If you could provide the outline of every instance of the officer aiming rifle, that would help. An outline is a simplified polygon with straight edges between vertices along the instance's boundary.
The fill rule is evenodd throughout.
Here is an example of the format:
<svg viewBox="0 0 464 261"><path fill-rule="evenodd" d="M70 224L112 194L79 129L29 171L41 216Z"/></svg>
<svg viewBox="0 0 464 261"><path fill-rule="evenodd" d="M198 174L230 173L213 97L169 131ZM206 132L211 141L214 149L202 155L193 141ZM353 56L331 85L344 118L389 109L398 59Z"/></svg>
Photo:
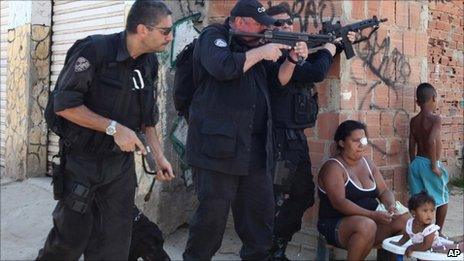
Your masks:
<svg viewBox="0 0 464 261"><path fill-rule="evenodd" d="M229 43L232 37L236 36L243 37L253 37L260 38L262 44L272 43L276 43L283 44L290 46L295 46L299 42L305 42L309 46L318 46L322 45L326 43L334 43L336 39L335 36L328 34L312 34L292 32L272 30L266 30L262 33L253 33L230 30L230 35ZM299 57L297 62L303 62L303 58Z"/></svg>

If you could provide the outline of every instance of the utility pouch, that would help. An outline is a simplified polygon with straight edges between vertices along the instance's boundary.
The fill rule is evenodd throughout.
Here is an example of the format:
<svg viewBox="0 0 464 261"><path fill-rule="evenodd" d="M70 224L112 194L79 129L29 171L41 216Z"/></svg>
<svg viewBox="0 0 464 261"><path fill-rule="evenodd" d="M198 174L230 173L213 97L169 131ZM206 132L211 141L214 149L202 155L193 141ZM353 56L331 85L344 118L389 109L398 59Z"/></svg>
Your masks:
<svg viewBox="0 0 464 261"><path fill-rule="evenodd" d="M87 211L90 193L90 188L76 182L73 182L71 192L66 196L65 200L65 204L71 209L81 214L83 214Z"/></svg>
<svg viewBox="0 0 464 261"><path fill-rule="evenodd" d="M62 161L61 156L55 154L52 158L52 178L53 192L54 198L55 200L59 200L63 199L64 187L64 162L60 162Z"/></svg>
<svg viewBox="0 0 464 261"><path fill-rule="evenodd" d="M295 123L302 125L308 124L309 122L309 116L311 108L310 107L310 99L311 97L309 92L302 92L294 95L294 119Z"/></svg>
<svg viewBox="0 0 464 261"><path fill-rule="evenodd" d="M287 190L289 186L290 182L289 183L290 170L288 167L289 162L285 160L278 160L276 163L274 177L274 185L276 185L282 187L282 189Z"/></svg>
<svg viewBox="0 0 464 261"><path fill-rule="evenodd" d="M318 94L319 93L315 92L310 99L309 106L310 106L309 121L309 126L307 127L314 127L317 120L318 112L319 112L318 99Z"/></svg>

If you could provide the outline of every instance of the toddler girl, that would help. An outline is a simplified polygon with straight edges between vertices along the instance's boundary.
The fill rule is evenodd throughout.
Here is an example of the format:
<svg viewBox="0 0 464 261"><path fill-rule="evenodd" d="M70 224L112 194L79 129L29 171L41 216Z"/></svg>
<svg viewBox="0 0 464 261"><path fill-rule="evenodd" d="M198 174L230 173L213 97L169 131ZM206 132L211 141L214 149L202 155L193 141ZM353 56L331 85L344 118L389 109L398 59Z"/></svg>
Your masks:
<svg viewBox="0 0 464 261"><path fill-rule="evenodd" d="M463 246L462 241L456 244L452 241L446 239L439 236L439 231L440 227L434 223L435 213L435 202L433 198L424 191L412 196L408 203L408 207L413 217L407 221L405 230L401 239L397 242L392 242L393 244L401 246L405 244L410 238L412 242L412 245L408 246L405 252L405 256L409 256L414 251L426 251L432 249L432 251L437 252L448 253L449 249L459 249L463 250Z"/></svg>

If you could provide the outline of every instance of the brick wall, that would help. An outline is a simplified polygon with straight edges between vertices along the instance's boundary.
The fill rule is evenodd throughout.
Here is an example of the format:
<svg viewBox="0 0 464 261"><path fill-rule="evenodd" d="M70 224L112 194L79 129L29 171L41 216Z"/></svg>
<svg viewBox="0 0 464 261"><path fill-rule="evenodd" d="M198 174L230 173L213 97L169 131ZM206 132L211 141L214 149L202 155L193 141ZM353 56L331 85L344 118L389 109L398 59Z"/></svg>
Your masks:
<svg viewBox="0 0 464 261"><path fill-rule="evenodd" d="M458 171L453 166L460 164L462 156L462 109L464 105L462 93L462 76L463 72L462 59L462 36L462 0L457 3L446 0L428 1L394 1L390 0L368 1L346 1L308 0L304 1L288 1L296 16L295 20L297 28L309 32L317 32L320 28L322 20L340 21L347 23L376 16L389 19L369 40L354 47L358 56L347 61L344 56L337 58L326 80L317 86L319 94L321 110L316 127L306 130L313 166L313 174L317 172L322 163L334 152L333 135L338 124L347 119L361 120L367 124L370 143L367 153L379 167L389 187L393 189L398 199L404 202L407 198L407 184L406 175L408 160L408 149L409 121L418 111L415 101L415 89L418 84L429 80L436 84L443 99L439 111L444 117L443 135L444 143L443 157L453 173ZM217 21L227 17L235 1L209 1L209 18ZM260 1L266 6L277 4L282 1ZM308 219L316 214L307 212ZM436 82L432 81L438 75Z"/></svg>
<svg viewBox="0 0 464 261"><path fill-rule="evenodd" d="M428 37L428 74L429 80L437 89L440 98L438 112L442 117L443 126L442 129L442 141L443 147L442 158L452 176L463 175L462 169L463 147L463 110L464 106L463 91L463 52L464 48L463 44L464 34L463 36L464 16L463 10L464 6L463 1L434 1L429 4L429 15L431 19L428 25L427 35Z"/></svg>
<svg viewBox="0 0 464 261"><path fill-rule="evenodd" d="M451 2L447 0L411 1L375 0L377 1L295 0L289 2L295 15L296 29L313 33L319 31L322 21L331 20L336 21L341 20L343 24L370 18L374 15L389 19L368 41L355 46L356 57L346 60L343 54L335 60L326 80L317 85L319 96L320 112L316 127L306 130L313 167L313 174L317 175L320 166L334 151L333 135L339 123L347 119L361 120L367 124L370 143L366 153L379 167L388 187L392 188L397 199L405 203L408 197L407 187L409 119L419 111L415 103L415 89L419 83L429 81L437 86L442 99L439 111L444 119L443 133L444 149L443 158L452 175L457 175L462 164L463 106L463 29L463 1ZM317 202L304 216L305 225L300 233L296 234L290 245L300 249L316 250L317 233L315 229L318 207ZM220 21L227 17L235 1L223 1L215 0L208 3L208 21ZM265 6L274 5L282 1L261 1Z"/></svg>

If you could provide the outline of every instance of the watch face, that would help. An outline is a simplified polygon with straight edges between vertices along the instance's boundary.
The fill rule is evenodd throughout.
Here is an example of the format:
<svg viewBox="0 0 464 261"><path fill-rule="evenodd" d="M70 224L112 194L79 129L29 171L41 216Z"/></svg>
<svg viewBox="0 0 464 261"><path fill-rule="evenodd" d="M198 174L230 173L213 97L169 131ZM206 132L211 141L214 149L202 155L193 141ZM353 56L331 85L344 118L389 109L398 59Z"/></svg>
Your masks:
<svg viewBox="0 0 464 261"><path fill-rule="evenodd" d="M108 126L106 130L106 132L108 135L112 135L115 134L116 130L114 126Z"/></svg>

